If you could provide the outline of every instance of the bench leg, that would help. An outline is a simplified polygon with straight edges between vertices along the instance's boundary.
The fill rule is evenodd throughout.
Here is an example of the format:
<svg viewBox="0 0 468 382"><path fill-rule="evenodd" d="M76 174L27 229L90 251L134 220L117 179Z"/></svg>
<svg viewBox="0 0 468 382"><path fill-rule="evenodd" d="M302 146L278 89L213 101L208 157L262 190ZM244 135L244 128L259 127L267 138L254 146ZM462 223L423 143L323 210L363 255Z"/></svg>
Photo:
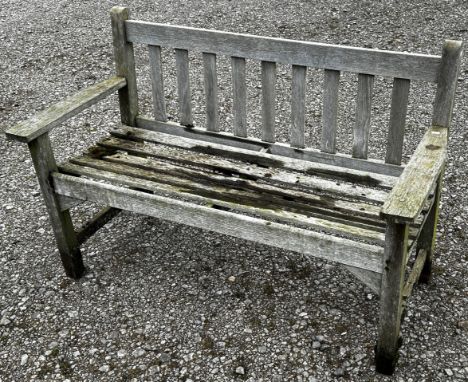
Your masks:
<svg viewBox="0 0 468 382"><path fill-rule="evenodd" d="M419 283L429 283L431 279L433 255L435 245L436 233L439 212L440 196L443 174L441 174L438 181L435 191L433 204L429 212L417 242L417 253L422 249L427 250L427 256L419 278Z"/></svg>
<svg viewBox="0 0 468 382"><path fill-rule="evenodd" d="M58 201L50 182L50 173L57 170L57 166L53 154L48 134L46 133L29 143L29 148L45 203L47 208L61 258L67 276L77 279L83 275L85 269L83 264L78 242L68 210L61 211Z"/></svg>
<svg viewBox="0 0 468 382"><path fill-rule="evenodd" d="M376 349L376 355L375 359L377 372L390 375L393 373L398 359L398 355L401 315L402 315L402 291L403 287L408 236L408 225L396 223L389 220L387 224L385 248L384 253L384 271L382 277L382 282L380 302L380 310L378 338Z"/></svg>

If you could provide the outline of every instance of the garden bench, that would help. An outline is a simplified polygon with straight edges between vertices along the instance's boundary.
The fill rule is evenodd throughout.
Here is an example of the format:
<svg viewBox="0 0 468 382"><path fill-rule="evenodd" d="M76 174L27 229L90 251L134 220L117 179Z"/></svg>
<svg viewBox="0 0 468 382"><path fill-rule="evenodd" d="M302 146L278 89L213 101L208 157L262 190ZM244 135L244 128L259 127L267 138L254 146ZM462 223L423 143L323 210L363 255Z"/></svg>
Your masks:
<svg viewBox="0 0 468 382"><path fill-rule="evenodd" d="M122 209L205 229L339 263L380 296L379 330L376 351L376 367L379 372L392 373L398 356L400 324L405 302L417 280L427 282L430 278L441 186L446 155L448 135L462 50L462 42L446 40L441 56L393 52L262 37L129 20L127 8L115 7L111 13L116 69L116 76L83 90L7 131L6 136L28 144L66 274L73 278L82 277L84 269L79 246ZM48 133L53 127L118 90L122 124L84 154L57 165L52 152ZM432 122L408 163L402 165L402 150L409 89L411 80L437 83ZM367 159L374 76L393 77L393 84L385 161ZM358 74L358 83L352 156L335 152L340 72L349 72ZM306 148L304 139L306 79L307 67L324 70L321 149ZM275 142L275 87L277 63L292 65L290 144ZM246 59L261 61L262 101L262 140L247 136ZM217 72L217 55L230 56L233 93L233 133L219 132ZM154 119L139 115L133 43L148 45L154 109ZM193 126L188 51L202 53L206 102L206 127ZM160 47L175 48L178 91L179 123L169 122L166 110ZM80 230L74 230L69 212L70 208L82 201L92 201L108 206ZM407 278L405 272L409 262L413 263ZM413 249L417 256L409 261Z"/></svg>

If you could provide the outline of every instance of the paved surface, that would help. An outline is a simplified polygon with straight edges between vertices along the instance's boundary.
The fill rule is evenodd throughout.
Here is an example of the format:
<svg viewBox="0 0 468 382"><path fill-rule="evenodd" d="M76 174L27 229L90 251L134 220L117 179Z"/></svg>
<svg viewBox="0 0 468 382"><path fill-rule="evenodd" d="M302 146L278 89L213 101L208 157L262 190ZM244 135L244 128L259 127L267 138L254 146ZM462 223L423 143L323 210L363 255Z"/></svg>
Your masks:
<svg viewBox="0 0 468 382"><path fill-rule="evenodd" d="M373 362L378 306L377 299L349 275L333 265L223 236L126 213L113 220L82 248L89 273L77 283L64 276L26 147L0 139L0 381L231 381L235 380L264 381L431 381L464 380L468 377L467 199L468 69L465 64L461 72L444 187L433 284L416 287L402 329L404 340L397 372L392 378L375 375ZM275 1L138 1L131 2L134 18L297 39L439 54L444 38L468 39L468 3L464 1L361 1ZM50 0L27 2L4 0L0 11L0 125L3 129L86 85L108 77L113 71L109 10L113 2ZM59 160L81 151L118 120L115 96L57 129L51 137ZM430 121L433 88L416 83L412 86L405 151L407 158ZM378 158L384 148L385 132L391 83L388 79L377 79L371 153ZM316 144L320 119L320 72L309 71L307 142ZM259 96L258 65L249 62L251 130L257 133ZM353 117L354 103L344 103L340 120L339 149L348 151ZM220 60L222 116L228 126L231 109L228 61ZM143 49L138 47L139 83L144 93L141 99L142 109L148 113L150 104L147 59ZM203 123L203 97L198 57L192 56L196 124ZM279 83L279 121L288 121L289 68L281 67ZM88 205L78 208L72 213L78 225L98 209ZM176 110L174 78L166 80L169 112ZM351 97L355 89L355 76L344 75L343 92ZM166 71L173 75L172 58L165 56ZM278 138L283 141L288 131L283 127Z"/></svg>

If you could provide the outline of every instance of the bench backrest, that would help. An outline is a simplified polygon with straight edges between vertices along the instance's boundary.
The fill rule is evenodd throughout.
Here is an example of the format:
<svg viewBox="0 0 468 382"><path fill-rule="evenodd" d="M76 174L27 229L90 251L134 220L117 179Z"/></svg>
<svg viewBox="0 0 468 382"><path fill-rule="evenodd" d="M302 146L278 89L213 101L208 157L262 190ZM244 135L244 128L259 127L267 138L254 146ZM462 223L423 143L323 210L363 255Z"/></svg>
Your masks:
<svg viewBox="0 0 468 382"><path fill-rule="evenodd" d="M275 88L277 63L292 65L290 140L290 147L298 149L304 148L306 76L307 67L324 70L321 151L323 157L336 153L336 142L340 72L355 72L358 77L355 125L353 129L353 142L352 159L367 159L374 75L393 77L393 86L385 163L392 165L401 165L405 121L411 80L416 80L437 83L432 124L449 128L457 79L462 53L462 43L457 41L445 41L442 56L395 52L263 37L129 20L127 8L116 7L111 11L117 74L127 78L128 87L120 91L122 122L135 126L138 112L136 81L132 43L148 44L152 82L154 115L157 121L167 121L162 72L161 47L175 48L179 104L179 119L180 125L193 126L188 51L201 52L203 56L205 93L206 97L206 129L211 132L219 132L216 58L218 54L231 57L231 65L233 96L233 134L237 137L247 137L247 123L246 58L261 61L262 101L262 140L271 144L275 143Z"/></svg>

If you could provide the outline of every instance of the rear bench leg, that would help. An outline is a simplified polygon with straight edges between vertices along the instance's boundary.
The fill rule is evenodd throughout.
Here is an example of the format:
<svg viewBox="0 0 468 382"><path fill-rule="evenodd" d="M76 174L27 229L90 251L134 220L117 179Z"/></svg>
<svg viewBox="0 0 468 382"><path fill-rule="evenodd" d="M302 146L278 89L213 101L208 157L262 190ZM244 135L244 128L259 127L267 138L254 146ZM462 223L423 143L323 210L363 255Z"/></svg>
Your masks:
<svg viewBox="0 0 468 382"><path fill-rule="evenodd" d="M376 348L376 368L377 372L390 375L393 373L398 359L398 355L401 315L402 313L402 293L407 252L408 230L408 225L397 223L389 219L387 223L384 256L384 268L382 278L378 340Z"/></svg>
<svg viewBox="0 0 468 382"><path fill-rule="evenodd" d="M78 242L68 210L61 211L58 200L50 182L50 174L58 169L53 154L48 134L46 133L34 140L28 143L29 148L44 200L47 208L61 258L67 276L76 279L80 278L83 274L85 269L83 264Z"/></svg>
<svg viewBox="0 0 468 382"><path fill-rule="evenodd" d="M441 188L443 174L440 174L434 194L434 200L418 239L417 244L417 253L423 249L427 251L427 257L420 275L419 280L420 283L429 283L431 279L433 255L435 245L437 224L438 220Z"/></svg>

